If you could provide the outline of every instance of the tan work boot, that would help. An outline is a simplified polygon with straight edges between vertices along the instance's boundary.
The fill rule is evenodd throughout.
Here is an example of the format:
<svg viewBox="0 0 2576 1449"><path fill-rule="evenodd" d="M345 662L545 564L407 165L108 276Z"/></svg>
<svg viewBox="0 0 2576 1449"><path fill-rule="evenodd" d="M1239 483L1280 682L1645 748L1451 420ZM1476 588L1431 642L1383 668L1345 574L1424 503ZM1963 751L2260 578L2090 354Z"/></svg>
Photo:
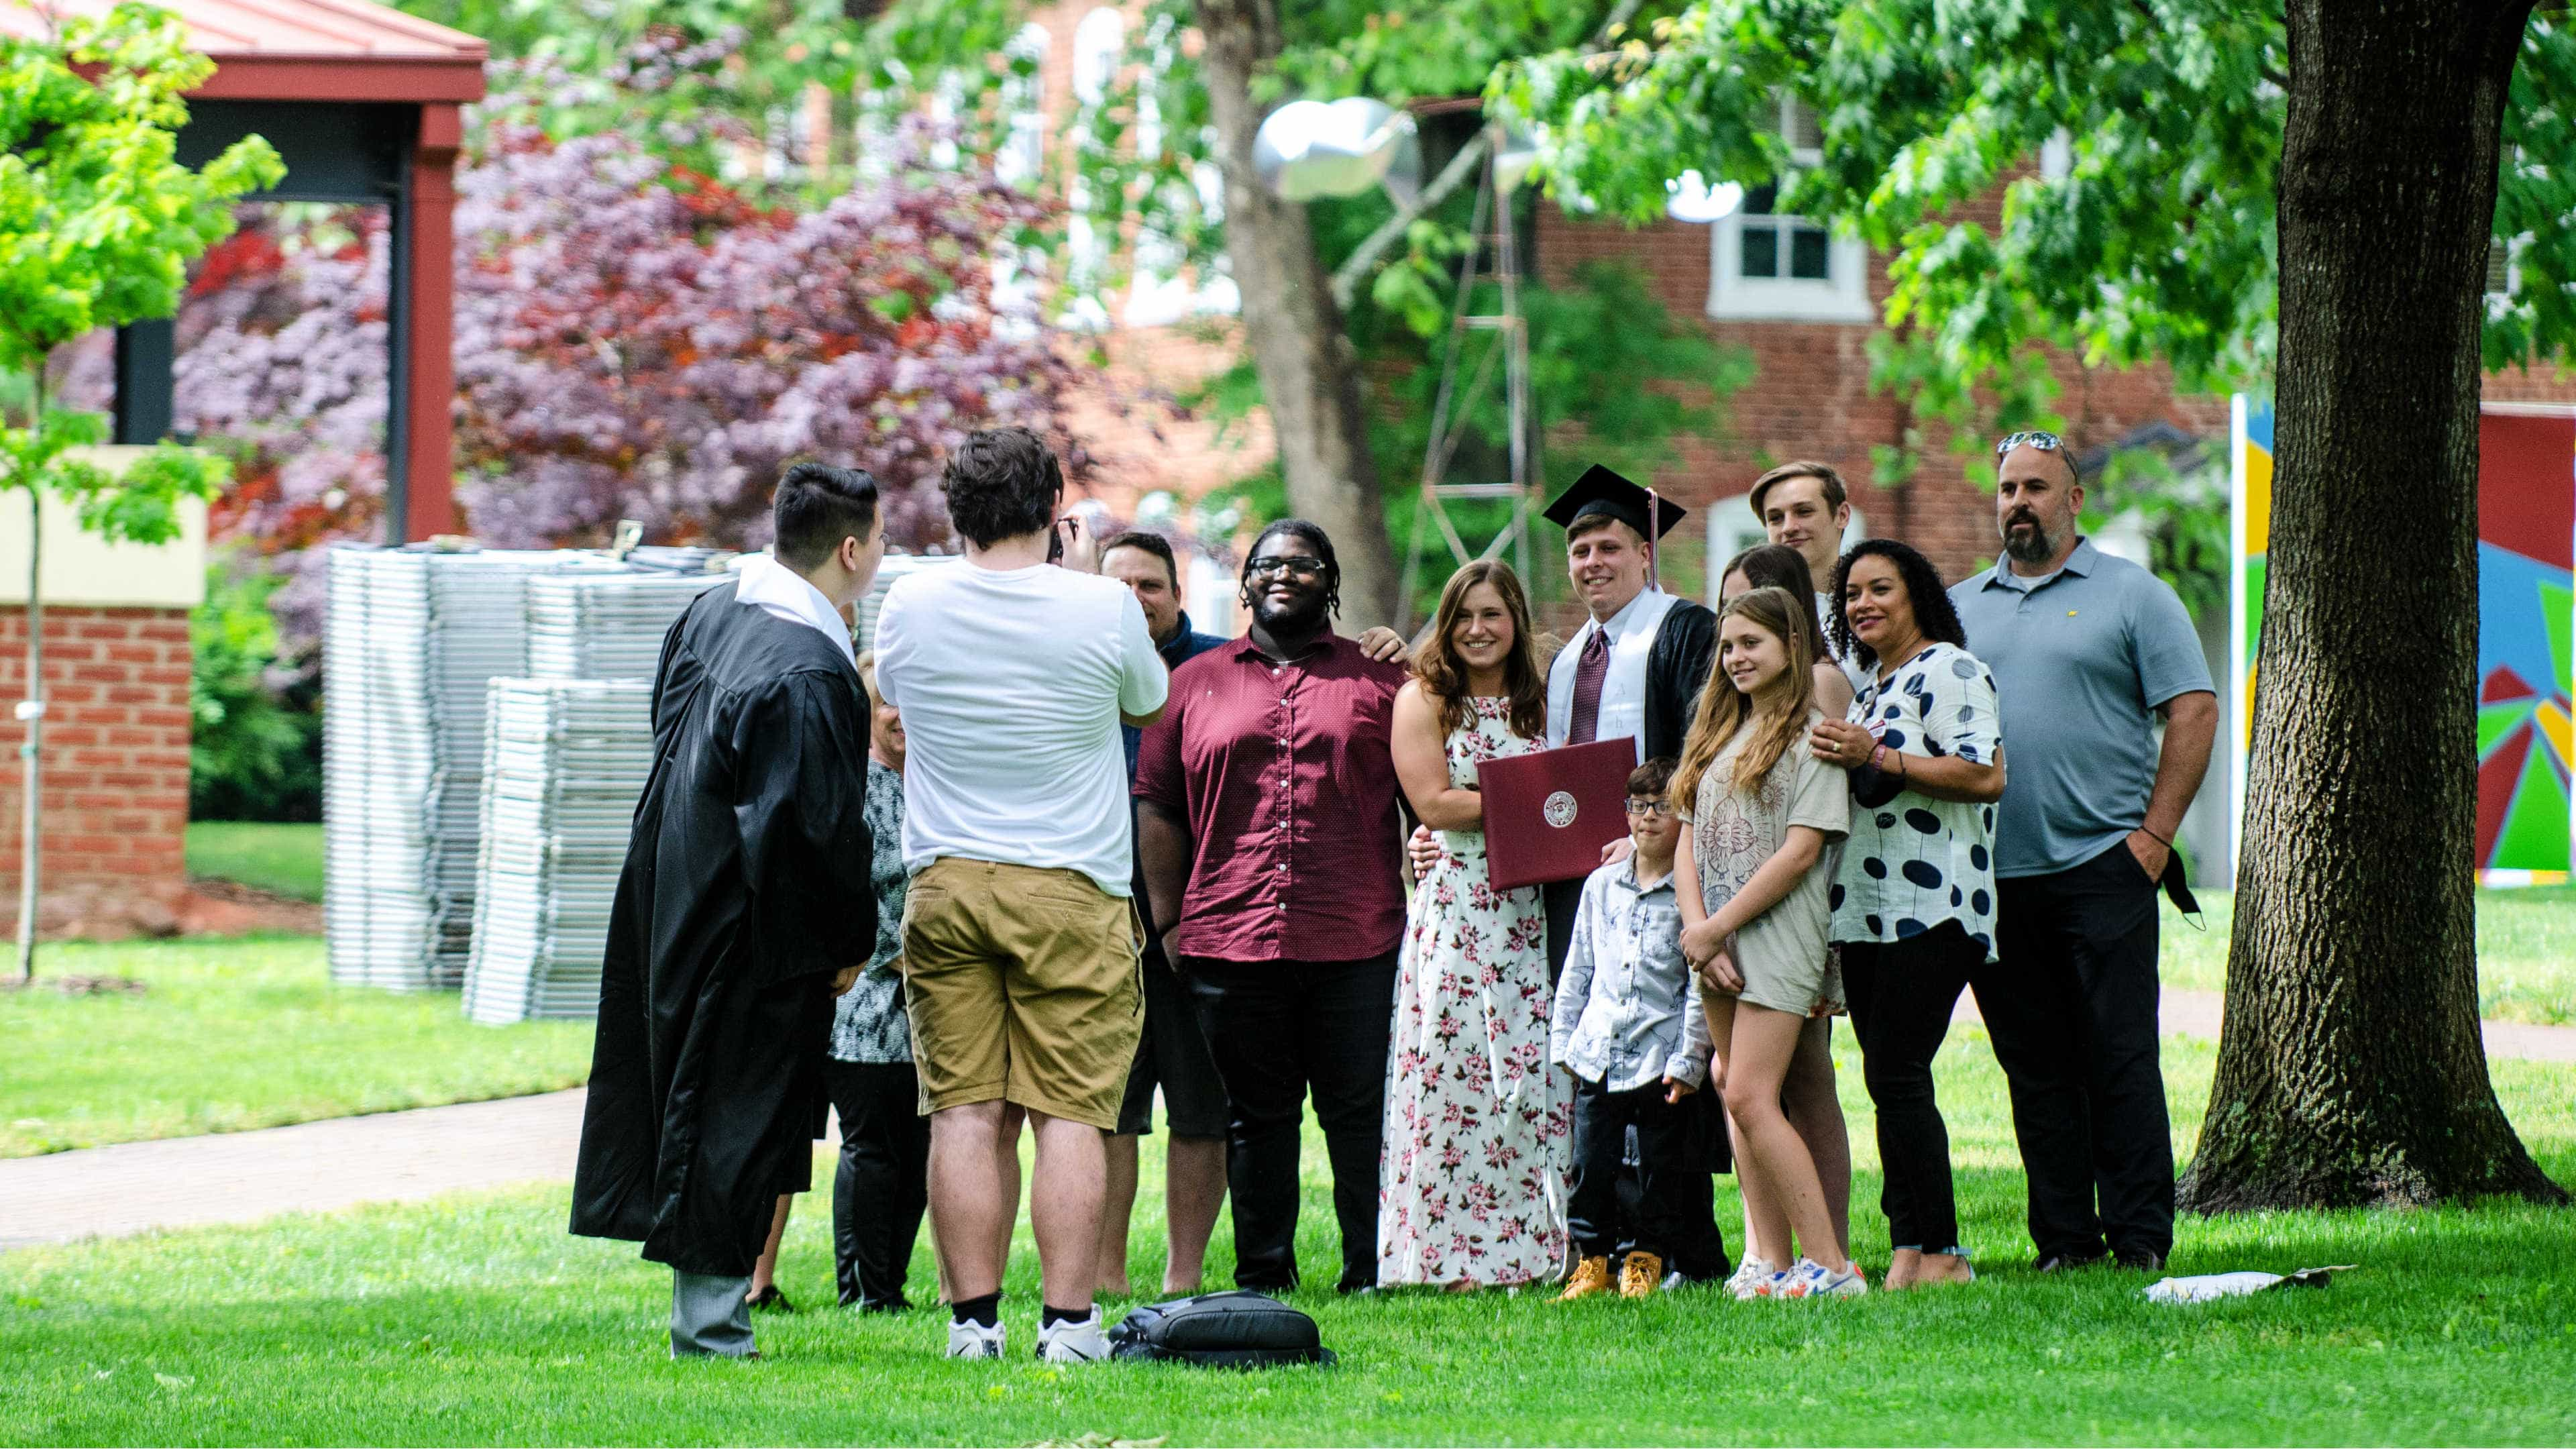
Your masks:
<svg viewBox="0 0 2576 1449"><path fill-rule="evenodd" d="M1658 1254L1639 1250L1630 1253L1625 1260L1620 1276L1619 1290L1622 1298L1639 1299L1648 1297L1658 1290L1664 1276L1664 1262Z"/></svg>
<svg viewBox="0 0 2576 1449"><path fill-rule="evenodd" d="M1612 1291L1608 1256L1581 1256L1558 1299L1559 1302L1567 1302Z"/></svg>

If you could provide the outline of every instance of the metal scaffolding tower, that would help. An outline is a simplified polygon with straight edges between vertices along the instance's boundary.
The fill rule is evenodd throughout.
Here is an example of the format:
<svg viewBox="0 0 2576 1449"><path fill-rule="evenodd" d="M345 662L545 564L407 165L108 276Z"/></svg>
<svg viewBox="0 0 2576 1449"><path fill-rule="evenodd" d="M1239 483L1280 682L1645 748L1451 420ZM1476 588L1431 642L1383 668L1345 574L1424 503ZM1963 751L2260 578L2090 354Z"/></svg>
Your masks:
<svg viewBox="0 0 2576 1449"><path fill-rule="evenodd" d="M1432 551L1435 529L1457 565L1501 555L1507 546L1525 587L1532 586L1529 528L1542 502L1538 428L1533 406L1528 327L1521 303L1522 266L1510 202L1525 165L1515 165L1499 127L1488 131L1486 157L1470 225L1471 243L1461 264L1434 414L1422 472L1420 498L1402 574L1398 629L1411 622L1410 610L1425 557ZM1488 396L1499 368L1507 415L1509 480L1453 480L1450 470L1477 403ZM1506 525L1480 553L1472 555L1448 510L1449 500L1508 499L1514 504ZM1471 313L1480 283L1490 280L1499 288L1500 313ZM1472 333L1490 334L1490 339L1461 385Z"/></svg>

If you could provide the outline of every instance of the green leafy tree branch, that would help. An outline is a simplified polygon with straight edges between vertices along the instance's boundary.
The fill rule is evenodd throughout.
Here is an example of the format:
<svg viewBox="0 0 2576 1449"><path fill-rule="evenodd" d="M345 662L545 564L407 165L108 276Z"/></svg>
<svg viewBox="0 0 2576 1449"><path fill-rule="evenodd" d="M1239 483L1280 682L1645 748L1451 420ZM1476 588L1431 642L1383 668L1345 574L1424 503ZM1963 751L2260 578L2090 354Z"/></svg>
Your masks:
<svg viewBox="0 0 2576 1449"><path fill-rule="evenodd" d="M32 978L40 870L42 685L41 496L51 492L72 506L81 527L114 541L157 545L178 536L181 500L212 497L226 476L219 459L165 442L116 472L70 451L106 441L107 419L51 406L44 385L53 352L88 332L175 313L189 261L233 228L231 201L283 178L283 166L264 139L246 138L197 171L176 162L176 134L188 115L182 95L212 75L213 62L187 50L177 17L146 5L123 2L101 16L65 18L46 38L0 40L0 369L29 379L25 412L0 423L0 486L26 494L29 514L27 701L17 711L27 727L18 937L21 979Z"/></svg>

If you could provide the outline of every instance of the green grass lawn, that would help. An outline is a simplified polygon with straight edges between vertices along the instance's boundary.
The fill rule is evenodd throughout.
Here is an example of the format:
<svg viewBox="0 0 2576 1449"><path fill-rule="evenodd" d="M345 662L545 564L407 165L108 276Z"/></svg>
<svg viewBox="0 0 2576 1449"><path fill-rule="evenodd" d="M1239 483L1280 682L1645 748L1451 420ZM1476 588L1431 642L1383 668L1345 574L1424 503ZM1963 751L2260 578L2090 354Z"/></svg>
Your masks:
<svg viewBox="0 0 2576 1449"><path fill-rule="evenodd" d="M2517 889L2482 889L2477 892L2478 985L2482 1016L2550 1025L2576 1024L2576 886ZM2195 931L2168 904L2164 905L2160 973L2167 985L2205 991L2224 990L2232 901L2229 891L2196 892L2206 911L2207 932Z"/></svg>
<svg viewBox="0 0 2576 1449"><path fill-rule="evenodd" d="M16 1443L1102 1443L1118 1438L1190 1443L1689 1442L2564 1443L2576 1439L2576 1213L2514 1206L2388 1214L2284 1214L2184 1223L2175 1272L2359 1263L2332 1287L2187 1308L2146 1304L2138 1276L2101 1271L2045 1280L2027 1271L2017 1161L1991 1055L1978 1033L1959 1031L1940 1064L1968 1236L1985 1276L1971 1288L1823 1303L1736 1304L1702 1289L1641 1304L1405 1294L1355 1302L1302 1290L1342 1365L1247 1375L1128 1364L1057 1371L1029 1359L1038 1295L1025 1227L1003 1305L1015 1353L1000 1364L945 1364L938 1312L865 1320L832 1309L826 1193L803 1198L785 1248L781 1284L807 1312L760 1323L764 1362L671 1364L663 1355L669 1279L623 1245L566 1237L564 1190L541 1188L0 1257L0 1439ZM2495 1077L2523 1137L2562 1181L2576 1179L2576 1068L2503 1061ZM1842 1082L1857 1138L1856 1247L1875 1275L1887 1260L1868 1110L1845 1033ZM2167 1044L2178 1146L2195 1133L2211 1067L2207 1044ZM1301 1253L1320 1272L1332 1255L1320 1145L1310 1131ZM1159 1279L1159 1172L1148 1167L1133 1269ZM932 1296L927 1238L912 1267L916 1300ZM1231 1262L1224 1226L1211 1261ZM1735 1237L1731 1190L1720 1212Z"/></svg>
<svg viewBox="0 0 2576 1449"><path fill-rule="evenodd" d="M185 840L185 865L191 875L230 881L298 900L321 901L324 881L321 826L317 823L199 821L188 824Z"/></svg>
<svg viewBox="0 0 2576 1449"><path fill-rule="evenodd" d="M577 1085L587 1078L592 1032L586 1022L541 1022L489 1028L465 1020L455 992L406 995L329 984L323 943L316 937L267 937L47 945L37 990L0 994L0 1158L126 1141L261 1127L408 1107L508 1096ZM144 993L67 997L45 988L41 977L114 974L143 980Z"/></svg>

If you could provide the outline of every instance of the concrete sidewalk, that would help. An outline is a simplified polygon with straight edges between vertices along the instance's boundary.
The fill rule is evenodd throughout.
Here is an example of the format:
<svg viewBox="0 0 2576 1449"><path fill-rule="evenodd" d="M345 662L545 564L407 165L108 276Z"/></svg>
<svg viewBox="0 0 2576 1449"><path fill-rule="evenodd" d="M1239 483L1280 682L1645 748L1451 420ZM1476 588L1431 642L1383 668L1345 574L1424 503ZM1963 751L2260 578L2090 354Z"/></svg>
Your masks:
<svg viewBox="0 0 2576 1449"><path fill-rule="evenodd" d="M157 1230L254 1221L289 1212L326 1212L368 1202L399 1202L519 1183L569 1181L575 1157L586 1091L577 1089L543 1095L330 1120L287 1127L110 1146L0 1162L0 1249ZM2576 1029L2489 1021L2484 1027L2490 1056L2576 1062ZM2217 1039L2223 999L2219 994L2166 990L2162 999L2162 1026L2167 1035ZM1963 994L1953 1020L1976 1024L1973 996Z"/></svg>
<svg viewBox="0 0 2576 1449"><path fill-rule="evenodd" d="M262 1219L286 1212L336 1210L364 1202L416 1200L453 1192L535 1181L567 1181L575 1161L586 1089L322 1121L277 1128L149 1141L0 1161L0 1250L34 1244Z"/></svg>

